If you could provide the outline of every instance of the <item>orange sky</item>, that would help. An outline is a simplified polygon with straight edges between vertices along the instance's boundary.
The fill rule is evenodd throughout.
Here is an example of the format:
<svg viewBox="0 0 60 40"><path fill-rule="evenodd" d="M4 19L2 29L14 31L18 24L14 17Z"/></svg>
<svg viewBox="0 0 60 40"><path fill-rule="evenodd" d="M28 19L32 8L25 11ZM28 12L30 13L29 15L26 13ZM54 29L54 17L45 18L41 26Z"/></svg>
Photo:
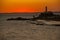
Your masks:
<svg viewBox="0 0 60 40"><path fill-rule="evenodd" d="M48 10L55 11L60 11L60 0L0 0L0 12L40 12L44 11L44 7L47 5L48 6Z"/></svg>

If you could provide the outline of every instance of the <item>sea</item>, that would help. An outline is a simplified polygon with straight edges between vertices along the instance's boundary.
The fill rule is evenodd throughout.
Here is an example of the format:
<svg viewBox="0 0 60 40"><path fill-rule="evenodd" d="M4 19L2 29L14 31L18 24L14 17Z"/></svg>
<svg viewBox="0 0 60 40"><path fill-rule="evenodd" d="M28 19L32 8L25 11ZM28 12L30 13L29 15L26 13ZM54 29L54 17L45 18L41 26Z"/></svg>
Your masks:
<svg viewBox="0 0 60 40"><path fill-rule="evenodd" d="M15 20L7 21L8 18L15 18L19 17L28 18L33 18L33 15L38 16L40 14L30 14L26 13L28 14L0 14L0 40L60 40L60 26L56 26L48 25L40 25L32 24L30 21L26 20L28 21L24 20L26 21L18 20L19 21Z"/></svg>

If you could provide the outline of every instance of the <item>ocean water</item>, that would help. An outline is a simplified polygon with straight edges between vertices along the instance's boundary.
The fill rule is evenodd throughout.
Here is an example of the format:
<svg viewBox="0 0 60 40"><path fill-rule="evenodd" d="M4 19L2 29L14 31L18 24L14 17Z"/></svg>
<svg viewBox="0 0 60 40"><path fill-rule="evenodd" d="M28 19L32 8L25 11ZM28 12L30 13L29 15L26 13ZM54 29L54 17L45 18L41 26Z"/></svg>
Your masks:
<svg viewBox="0 0 60 40"><path fill-rule="evenodd" d="M6 19L10 18L14 17L12 18L21 17L28 18L32 18L33 15L37 15L35 14L0 14L0 40L60 40L60 26L53 26L45 25L41 25L31 24L30 21L19 21L21 20L17 21L7 21Z"/></svg>

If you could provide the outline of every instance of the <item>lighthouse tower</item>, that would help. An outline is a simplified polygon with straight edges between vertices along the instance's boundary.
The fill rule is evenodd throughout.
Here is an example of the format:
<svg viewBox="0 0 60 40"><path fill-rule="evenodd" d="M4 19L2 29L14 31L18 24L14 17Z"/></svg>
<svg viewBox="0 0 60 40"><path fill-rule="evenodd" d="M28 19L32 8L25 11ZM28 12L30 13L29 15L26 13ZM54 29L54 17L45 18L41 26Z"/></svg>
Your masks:
<svg viewBox="0 0 60 40"><path fill-rule="evenodd" d="M47 12L47 5L45 8L45 12Z"/></svg>

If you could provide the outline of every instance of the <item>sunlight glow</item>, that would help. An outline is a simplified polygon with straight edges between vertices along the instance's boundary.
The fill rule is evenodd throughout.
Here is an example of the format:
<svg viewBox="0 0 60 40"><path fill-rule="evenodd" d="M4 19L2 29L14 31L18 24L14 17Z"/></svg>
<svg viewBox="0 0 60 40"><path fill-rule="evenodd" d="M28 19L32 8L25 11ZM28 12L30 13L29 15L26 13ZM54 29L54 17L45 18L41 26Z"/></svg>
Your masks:
<svg viewBox="0 0 60 40"><path fill-rule="evenodd" d="M58 0L2 0L1 3L0 7L1 6L0 12L39 12L44 11L44 7L47 5L49 10L54 11L60 11L60 1Z"/></svg>

